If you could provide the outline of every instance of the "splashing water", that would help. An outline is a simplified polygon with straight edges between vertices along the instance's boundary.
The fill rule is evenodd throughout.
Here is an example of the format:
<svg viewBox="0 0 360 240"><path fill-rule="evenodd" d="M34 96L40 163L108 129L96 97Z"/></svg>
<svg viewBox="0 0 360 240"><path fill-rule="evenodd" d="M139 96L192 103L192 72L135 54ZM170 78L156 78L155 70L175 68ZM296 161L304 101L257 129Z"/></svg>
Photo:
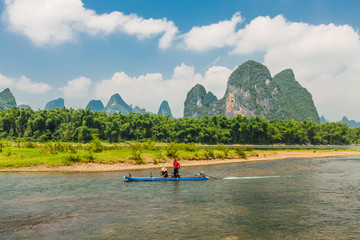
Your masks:
<svg viewBox="0 0 360 240"><path fill-rule="evenodd" d="M239 177L231 176L223 178L225 180L238 180L255 179L263 179L274 178L278 178L293 177L290 175L278 175L274 176L253 176L243 177Z"/></svg>

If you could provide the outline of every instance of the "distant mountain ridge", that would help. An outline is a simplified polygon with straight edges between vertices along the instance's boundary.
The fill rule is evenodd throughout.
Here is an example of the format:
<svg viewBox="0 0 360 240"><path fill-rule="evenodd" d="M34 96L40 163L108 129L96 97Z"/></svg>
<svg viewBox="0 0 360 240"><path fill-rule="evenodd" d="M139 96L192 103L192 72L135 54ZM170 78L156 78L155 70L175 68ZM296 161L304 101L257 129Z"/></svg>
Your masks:
<svg viewBox="0 0 360 240"><path fill-rule="evenodd" d="M343 116L342 120L339 122L343 123L347 123L349 126L349 127L353 128L354 127L360 127L360 122L356 122L355 120L350 120L345 116Z"/></svg>
<svg viewBox="0 0 360 240"><path fill-rule="evenodd" d="M117 92L116 94L112 95L106 106L104 110L105 110L106 113L117 113L128 114L133 112L134 113L146 113L146 110L137 106L133 107L131 106L133 105L128 105L121 97Z"/></svg>
<svg viewBox="0 0 360 240"><path fill-rule="evenodd" d="M218 101L211 92L207 92L202 85L198 84L191 89L187 95L184 105L184 117L198 117L218 115L222 114L228 117L233 117L239 115L249 117L258 116L267 119L292 119L298 121L308 120L318 123L320 122L318 114L310 93L297 82L292 69L287 69L279 73L272 78L267 67L254 61L250 60L242 64L232 72L228 80L227 87L224 97Z"/></svg>
<svg viewBox="0 0 360 240"><path fill-rule="evenodd" d="M223 112L220 109L219 114L215 114L215 110L213 105L213 109L211 109L213 103L216 103L217 99L217 97L211 92L206 92L205 88L200 84L196 84L188 93L184 104L184 117L197 117L199 118L205 116L211 112L211 115L219 115Z"/></svg>
<svg viewBox="0 0 360 240"><path fill-rule="evenodd" d="M224 115L228 117L233 117L239 115L248 117L259 116L266 119L290 119L298 121L309 120L318 123L320 119L310 93L297 82L294 74L291 69L287 69L279 73L272 77L267 67L254 61L250 60L240 65L233 71L228 80L225 95L219 100L212 92L208 91L200 84L195 85L188 93L184 105L184 117L198 117L220 115ZM114 113L118 112L123 114L136 113L146 113L146 110L137 106L133 107L131 104L127 104L117 92L110 99L105 107L100 100L91 100L86 107L94 111L104 111L107 113ZM0 95L0 107L2 110L16 106L15 98L7 87ZM45 109L63 108L65 106L63 97L51 101L46 104ZM168 102L164 100L159 109L158 114L171 115L171 111ZM29 105L21 105L26 108Z"/></svg>
<svg viewBox="0 0 360 240"><path fill-rule="evenodd" d="M21 110L21 108L27 109L28 108L32 108L30 106L25 104L22 104L18 106Z"/></svg>
<svg viewBox="0 0 360 240"><path fill-rule="evenodd" d="M62 98L57 98L59 99L52 100L48 102L45 106L46 111L47 110L50 110L58 108L60 109L66 106L64 104L64 99Z"/></svg>
<svg viewBox="0 0 360 240"><path fill-rule="evenodd" d="M0 110L4 110L9 109L12 107L17 106L15 98L8 87L1 92L0 93Z"/></svg>
<svg viewBox="0 0 360 240"><path fill-rule="evenodd" d="M119 112L125 114L132 112L132 108L122 99L120 95L116 93L117 94L112 95L105 108L105 112L108 113L112 113Z"/></svg>
<svg viewBox="0 0 360 240"><path fill-rule="evenodd" d="M329 122L324 116L323 114L320 118L320 123L324 123Z"/></svg>
<svg viewBox="0 0 360 240"><path fill-rule="evenodd" d="M165 99L161 104L160 106L157 114L159 115L170 116L172 118L173 118L171 110L167 101Z"/></svg>
<svg viewBox="0 0 360 240"><path fill-rule="evenodd" d="M293 119L297 121L308 120L319 123L320 121L318 113L313 101L311 94L304 88L295 80L295 75L291 69L286 69L274 76L273 81L279 86L280 92L280 96L275 103L279 105L281 109L278 113L273 116L270 115L270 118L289 119Z"/></svg>
<svg viewBox="0 0 360 240"><path fill-rule="evenodd" d="M87 105L85 109L89 109L94 112L97 111L102 111L104 110L104 106L101 100L91 100Z"/></svg>

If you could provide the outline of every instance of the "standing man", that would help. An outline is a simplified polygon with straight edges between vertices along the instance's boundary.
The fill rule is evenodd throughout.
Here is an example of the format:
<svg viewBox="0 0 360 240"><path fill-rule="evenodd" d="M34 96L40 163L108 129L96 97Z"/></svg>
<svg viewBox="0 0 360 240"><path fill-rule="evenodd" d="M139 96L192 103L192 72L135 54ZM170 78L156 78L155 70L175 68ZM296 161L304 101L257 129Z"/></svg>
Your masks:
<svg viewBox="0 0 360 240"><path fill-rule="evenodd" d="M174 164L173 162L174 170L174 176L175 178L179 178L180 177L179 172L180 166L179 161L178 163L176 159L174 159Z"/></svg>

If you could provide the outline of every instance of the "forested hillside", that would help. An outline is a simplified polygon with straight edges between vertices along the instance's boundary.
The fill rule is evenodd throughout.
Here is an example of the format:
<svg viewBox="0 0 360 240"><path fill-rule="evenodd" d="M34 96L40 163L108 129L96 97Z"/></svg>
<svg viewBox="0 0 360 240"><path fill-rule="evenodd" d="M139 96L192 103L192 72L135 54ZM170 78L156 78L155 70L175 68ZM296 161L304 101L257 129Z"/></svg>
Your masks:
<svg viewBox="0 0 360 240"><path fill-rule="evenodd" d="M296 81L294 73L291 69L287 69L279 73L273 79L268 68L262 64L250 60L237 67L229 77L225 94L223 98L217 100L215 96L211 97L212 93L206 91L204 87L198 84L191 89L187 95L184 105L184 117L198 117L220 115L224 115L228 117L234 117L238 115L249 117L253 117L257 116L267 119L286 119L300 121L307 120L319 123L319 116L313 101L311 94Z"/></svg>
<svg viewBox="0 0 360 240"><path fill-rule="evenodd" d="M309 121L298 122L291 120L267 120L256 117L248 118L240 116L229 118L222 115L213 117L172 119L168 116L149 114L136 114L132 113L125 115L119 113L107 114L103 112L93 112L89 110L60 109L46 110L19 109L17 106L4 111L0 111L0 139L12 139L28 141L77 141L86 142L92 140L93 136L97 136L102 140L113 142L135 140L141 141L149 139L164 142L189 142L213 144L221 143L228 144L274 144L278 143L291 144L347 144L360 143L360 128L349 128L345 123L331 123L319 124Z"/></svg>

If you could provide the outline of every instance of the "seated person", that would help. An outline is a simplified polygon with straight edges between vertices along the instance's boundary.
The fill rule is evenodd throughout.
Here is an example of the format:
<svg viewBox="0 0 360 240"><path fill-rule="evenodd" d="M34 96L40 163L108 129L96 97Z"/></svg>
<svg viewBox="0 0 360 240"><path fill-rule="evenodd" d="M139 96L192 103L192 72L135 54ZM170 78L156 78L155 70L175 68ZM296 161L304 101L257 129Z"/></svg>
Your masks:
<svg viewBox="0 0 360 240"><path fill-rule="evenodd" d="M167 178L168 177L168 173L166 168L164 167L163 167L161 172L160 175L162 177Z"/></svg>
<svg viewBox="0 0 360 240"><path fill-rule="evenodd" d="M194 173L196 177L197 176L204 177L205 175L206 174L202 171L196 173Z"/></svg>

